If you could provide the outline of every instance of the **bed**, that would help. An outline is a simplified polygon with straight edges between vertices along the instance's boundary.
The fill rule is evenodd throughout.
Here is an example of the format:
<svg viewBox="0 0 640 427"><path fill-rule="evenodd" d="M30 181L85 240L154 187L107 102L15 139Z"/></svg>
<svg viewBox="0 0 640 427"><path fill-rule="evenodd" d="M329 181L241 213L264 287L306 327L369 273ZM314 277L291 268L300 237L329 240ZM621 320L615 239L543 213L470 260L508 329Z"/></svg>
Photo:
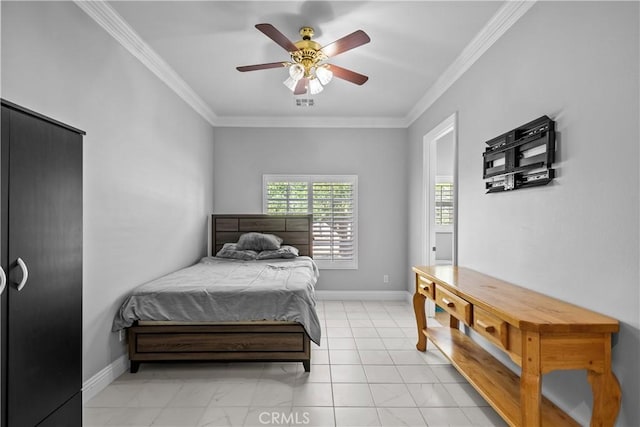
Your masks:
<svg viewBox="0 0 640 427"><path fill-rule="evenodd" d="M198 263L137 287L126 299L114 320L113 330L126 328L131 372L137 372L141 363L167 361L280 361L301 362L308 373L311 366L311 341L320 342L320 328L315 308L314 286L318 276L317 268L312 260L312 215L226 215L211 216L211 252L214 256L227 243L236 243L242 234L253 232L274 234L283 239L282 244L297 247L300 256L293 259L272 259L257 261L228 260L215 257L205 257Z"/></svg>

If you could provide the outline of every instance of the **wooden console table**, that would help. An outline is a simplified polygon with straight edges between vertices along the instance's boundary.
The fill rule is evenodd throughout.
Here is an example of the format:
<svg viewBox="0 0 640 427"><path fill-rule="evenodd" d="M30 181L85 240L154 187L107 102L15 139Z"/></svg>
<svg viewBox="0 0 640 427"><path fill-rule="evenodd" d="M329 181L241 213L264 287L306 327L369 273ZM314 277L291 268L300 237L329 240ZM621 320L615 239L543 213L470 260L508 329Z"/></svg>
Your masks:
<svg viewBox="0 0 640 427"><path fill-rule="evenodd" d="M447 266L414 267L416 287L413 301L418 330L417 350L425 351L427 338L437 346L458 370L511 426L578 426L579 424L541 394L541 375L555 370L586 369L593 394L593 406L591 426L613 426L620 408L621 390L617 379L611 370L611 334L619 331L619 322L614 319L503 281L466 268ZM461 321L507 354L521 369L521 377L511 371L458 328ZM450 314L450 327L427 327L424 302L427 297Z"/></svg>

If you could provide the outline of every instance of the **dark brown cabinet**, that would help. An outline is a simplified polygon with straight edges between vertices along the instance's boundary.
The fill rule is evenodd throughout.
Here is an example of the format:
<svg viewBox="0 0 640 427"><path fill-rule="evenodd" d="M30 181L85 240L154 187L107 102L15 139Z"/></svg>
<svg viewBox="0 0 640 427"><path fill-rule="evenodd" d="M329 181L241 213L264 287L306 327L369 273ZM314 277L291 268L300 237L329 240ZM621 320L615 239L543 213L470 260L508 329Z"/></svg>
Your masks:
<svg viewBox="0 0 640 427"><path fill-rule="evenodd" d="M22 427L39 425L69 427L82 426L82 142L83 132L3 100L2 105L0 168L1 209L0 238L0 258L2 269L6 276L6 284L0 297L1 367L2 386L0 390L1 427Z"/></svg>

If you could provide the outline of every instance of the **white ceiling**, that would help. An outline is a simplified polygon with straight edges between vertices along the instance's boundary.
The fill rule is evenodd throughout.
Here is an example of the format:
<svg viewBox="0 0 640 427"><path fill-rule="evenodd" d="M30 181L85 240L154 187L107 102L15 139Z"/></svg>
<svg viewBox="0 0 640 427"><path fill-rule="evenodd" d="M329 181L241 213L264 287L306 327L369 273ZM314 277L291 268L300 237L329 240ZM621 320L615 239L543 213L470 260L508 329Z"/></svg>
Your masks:
<svg viewBox="0 0 640 427"><path fill-rule="evenodd" d="M221 124L246 126L248 122L285 124L314 118L315 123L350 120L360 123L404 124L430 88L490 21L502 5L503 1L326 1L322 2L248 1L112 1L108 3L121 17L198 96ZM239 73L236 66L289 60L287 52L255 28L257 23L271 23L293 42L300 39L298 31L301 26L312 26L316 33L313 39L325 45L358 29L365 30L372 42L332 58L329 62L369 76L369 81L361 87L336 78L317 96L304 95L299 98L313 98L316 106L308 108L295 107L295 97L282 83L289 74L285 68Z"/></svg>

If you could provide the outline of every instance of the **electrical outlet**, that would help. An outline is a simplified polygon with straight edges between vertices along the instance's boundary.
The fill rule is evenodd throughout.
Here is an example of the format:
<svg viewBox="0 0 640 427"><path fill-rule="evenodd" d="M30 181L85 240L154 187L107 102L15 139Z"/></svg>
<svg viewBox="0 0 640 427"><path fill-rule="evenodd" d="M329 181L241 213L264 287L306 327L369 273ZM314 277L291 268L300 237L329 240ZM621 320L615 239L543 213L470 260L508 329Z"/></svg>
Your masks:
<svg viewBox="0 0 640 427"><path fill-rule="evenodd" d="M119 330L119 341L122 342L124 341L126 337L125 331L126 330L123 329Z"/></svg>
<svg viewBox="0 0 640 427"><path fill-rule="evenodd" d="M385 283L389 283L389 275L385 275L387 274L383 275L383 282Z"/></svg>

